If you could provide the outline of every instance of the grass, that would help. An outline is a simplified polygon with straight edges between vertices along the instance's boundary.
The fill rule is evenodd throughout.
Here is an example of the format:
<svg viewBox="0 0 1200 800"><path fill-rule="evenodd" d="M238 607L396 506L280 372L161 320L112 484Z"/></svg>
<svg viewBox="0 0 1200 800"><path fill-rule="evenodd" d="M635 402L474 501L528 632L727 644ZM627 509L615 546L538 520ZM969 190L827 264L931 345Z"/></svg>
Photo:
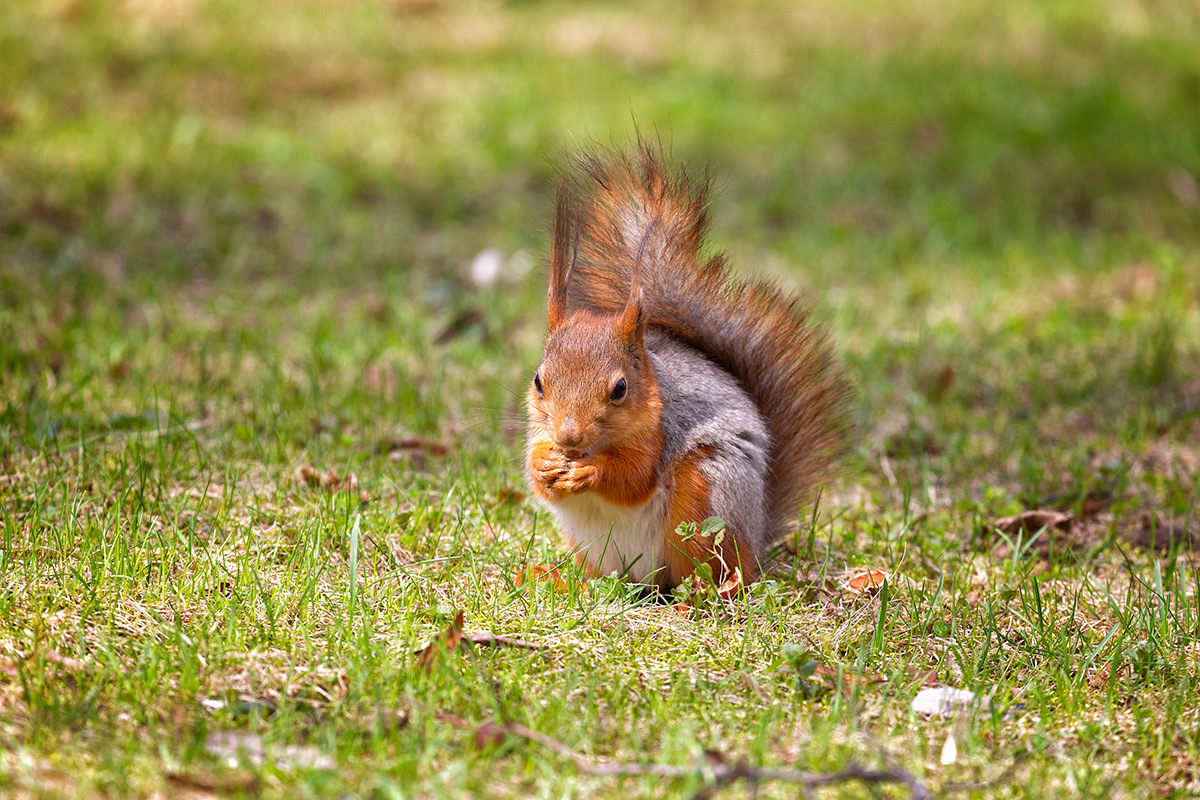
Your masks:
<svg viewBox="0 0 1200 800"><path fill-rule="evenodd" d="M886 9L867 2L535 3L16 1L0 7L0 213L0 793L21 797L110 795L689 797L710 786L704 751L756 764L819 771L892 764L958 796L1181 797L1200 791L1200 261L1198 13L1189 2L926 3ZM794 560L730 605L701 594L686 618L608 579L587 584L565 564L566 589L513 584L514 571L565 557L550 518L520 491L520 397L540 351L544 293L540 271L555 161L574 139L627 140L635 124L666 139L679 160L712 164L719 184L714 239L740 266L810 291L833 328L858 389L856 449L816 510L801 512ZM685 779L591 777L548 749L517 738L476 742L475 727L498 719L525 724L597 759L700 766ZM468 631L518 636L545 649L457 649L426 675L414 656L461 611ZM908 705L928 674L991 699L991 710L951 721L914 715ZM1073 512L1071 531L998 533L993 519L1044 506ZM489 246L505 256L500 283L479 288L466 279L472 258ZM886 594L850 590L845 578L868 568L890 573ZM820 789L819 797L869 797L870 789L853 784ZM762 783L759 797L795 797L796 786ZM959 756L940 764L951 731Z"/></svg>

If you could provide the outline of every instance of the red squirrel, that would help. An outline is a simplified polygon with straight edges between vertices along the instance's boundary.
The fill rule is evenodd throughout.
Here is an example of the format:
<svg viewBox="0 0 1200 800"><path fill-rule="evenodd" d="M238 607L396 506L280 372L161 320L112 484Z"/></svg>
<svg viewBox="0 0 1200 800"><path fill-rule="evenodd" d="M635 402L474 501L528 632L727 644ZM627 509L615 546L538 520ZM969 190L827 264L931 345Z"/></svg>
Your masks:
<svg viewBox="0 0 1200 800"><path fill-rule="evenodd" d="M616 574L666 590L681 583L706 562L717 580L745 585L759 578L768 549L830 474L844 441L847 384L824 329L811 321L809 305L771 284L731 277L724 254L701 256L707 221L709 179L666 166L660 147L640 140L633 153L583 152L557 188L549 268L548 329L543 358L528 389L527 477L532 490L553 512L588 576ZM713 515L725 521L723 533L698 524Z"/></svg>

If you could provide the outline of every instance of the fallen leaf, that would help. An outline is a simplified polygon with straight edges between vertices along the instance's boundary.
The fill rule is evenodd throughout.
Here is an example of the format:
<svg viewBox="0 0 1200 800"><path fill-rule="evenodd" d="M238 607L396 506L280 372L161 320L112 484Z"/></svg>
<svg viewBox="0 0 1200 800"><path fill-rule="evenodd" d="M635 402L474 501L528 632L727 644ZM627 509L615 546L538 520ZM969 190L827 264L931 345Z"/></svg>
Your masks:
<svg viewBox="0 0 1200 800"><path fill-rule="evenodd" d="M516 571L513 577L514 584L519 587L528 583L549 584L556 593L568 593L568 587L556 568L546 565L533 565Z"/></svg>
<svg viewBox="0 0 1200 800"><path fill-rule="evenodd" d="M717 593L720 598L727 600L731 600L739 594L742 588L742 576L740 568L734 568L732 573L717 589Z"/></svg>
<svg viewBox="0 0 1200 800"><path fill-rule="evenodd" d="M873 594L877 592L888 578L888 574L881 570L874 570L867 572L859 573L848 580L848 587L853 591Z"/></svg>
<svg viewBox="0 0 1200 800"><path fill-rule="evenodd" d="M885 678L881 674L856 672L843 668L840 672L840 681L843 689L851 689L858 687L877 685L884 682ZM822 663L815 668L812 673L814 677L819 677L825 680L831 688L837 687L839 681L839 668Z"/></svg>
<svg viewBox="0 0 1200 800"><path fill-rule="evenodd" d="M323 477L321 473L311 466L303 465L297 469L296 475L298 480L314 488L321 486L323 481Z"/></svg>
<svg viewBox="0 0 1200 800"><path fill-rule="evenodd" d="M1074 520L1071 514L1049 509L1034 510L1030 509L1013 516L997 519L992 523L995 528L1007 534L1014 534L1021 530L1027 533L1035 533L1040 530L1053 528L1065 531L1069 531Z"/></svg>
<svg viewBox="0 0 1200 800"><path fill-rule="evenodd" d="M465 620L465 614L463 610L459 610L452 624L437 638L416 654L417 663L426 674L432 673L441 652L449 653L457 648L463 637L463 627Z"/></svg>
<svg viewBox="0 0 1200 800"><path fill-rule="evenodd" d="M1181 204L1190 209L1200 207L1200 181L1183 167L1178 167L1170 172L1167 177L1166 184L1168 189Z"/></svg>
<svg viewBox="0 0 1200 800"><path fill-rule="evenodd" d="M417 451L427 453L434 456L441 457L449 454L449 447L445 444L436 440L414 436L404 436L399 438L385 440L378 449L382 452L395 453L399 451Z"/></svg>
<svg viewBox="0 0 1200 800"><path fill-rule="evenodd" d="M353 472L348 473L343 477L339 476L337 472L331 468L322 473L311 466L305 465L298 468L296 474L297 480L313 488L319 488L329 493L347 492L357 494L361 503L366 504L370 501L370 495L364 490L360 490L358 476Z"/></svg>
<svg viewBox="0 0 1200 800"><path fill-rule="evenodd" d="M934 687L939 683L936 670L922 670L918 668L907 668L906 672L909 678L913 680L919 681L920 685L927 688Z"/></svg>
<svg viewBox="0 0 1200 800"><path fill-rule="evenodd" d="M251 793L258 782L258 777L251 773L237 773L228 775L214 776L195 773L167 773L165 777L169 783L182 789L216 795Z"/></svg>
<svg viewBox="0 0 1200 800"><path fill-rule="evenodd" d="M990 704L987 698L978 699L975 693L969 690L957 689L950 687L922 689L914 698L911 704L912 710L920 714L953 717L963 710L987 710Z"/></svg>
<svg viewBox="0 0 1200 800"><path fill-rule="evenodd" d="M1185 551L1189 549L1200 550L1200 526L1195 519L1170 518L1151 510L1142 510L1123 531L1131 545L1142 549L1164 553L1175 547Z"/></svg>
<svg viewBox="0 0 1200 800"><path fill-rule="evenodd" d="M678 616L689 620L694 619L693 607L691 603L684 601L672 605L671 608Z"/></svg>
<svg viewBox="0 0 1200 800"><path fill-rule="evenodd" d="M497 492L497 500L503 504L513 503L513 504L522 502L526 497L525 493L513 487L506 486L500 488Z"/></svg>
<svg viewBox="0 0 1200 800"><path fill-rule="evenodd" d="M944 396L953 384L955 377L955 371L952 365L947 364L938 372L936 378L930 391L931 398L936 400Z"/></svg>
<svg viewBox="0 0 1200 800"><path fill-rule="evenodd" d="M745 671L741 671L739 675L744 685L751 691L761 700L765 702L770 702L770 698L753 675Z"/></svg>
<svg viewBox="0 0 1200 800"><path fill-rule="evenodd" d="M1116 281L1117 290L1124 298L1144 301L1153 296L1157 290L1159 282L1159 277L1157 271L1153 265L1146 261L1137 261L1117 276Z"/></svg>
<svg viewBox="0 0 1200 800"><path fill-rule="evenodd" d="M503 744L507 737L506 733L502 725L493 721L489 721L482 724L475 729L474 737L476 748L483 749L489 747L495 747Z"/></svg>
<svg viewBox="0 0 1200 800"><path fill-rule="evenodd" d="M44 655L46 661L59 665L71 671L81 671L86 668L86 664L81 660L63 655L52 649L47 651Z"/></svg>
<svg viewBox="0 0 1200 800"><path fill-rule="evenodd" d="M394 11L398 13L407 13L418 12L423 13L431 11L441 6L444 0L389 0Z"/></svg>
<svg viewBox="0 0 1200 800"><path fill-rule="evenodd" d="M448 324L441 330L435 339L436 344L443 345L465 334L467 330L473 327L481 328L486 338L487 330L486 320L482 311L477 308L468 308L461 312Z"/></svg>

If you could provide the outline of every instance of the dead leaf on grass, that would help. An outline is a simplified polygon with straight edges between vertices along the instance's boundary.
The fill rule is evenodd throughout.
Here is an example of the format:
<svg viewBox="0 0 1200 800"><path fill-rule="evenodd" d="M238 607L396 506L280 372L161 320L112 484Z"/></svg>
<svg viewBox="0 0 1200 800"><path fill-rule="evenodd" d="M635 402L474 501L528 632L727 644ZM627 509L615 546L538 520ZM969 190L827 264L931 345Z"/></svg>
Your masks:
<svg viewBox="0 0 1200 800"><path fill-rule="evenodd" d="M379 446L379 451L388 453L391 460L398 460L403 452L407 452L413 455L442 457L447 456L450 450L449 446L437 440L415 436L403 436L398 438L386 439Z"/></svg>
<svg viewBox="0 0 1200 800"><path fill-rule="evenodd" d="M840 672L840 679L843 690L882 684L885 680L884 676L877 673L865 672L856 672L842 668ZM839 677L839 668L835 665L828 665L823 663L814 668L813 675L824 679L832 689L838 685Z"/></svg>
<svg viewBox="0 0 1200 800"><path fill-rule="evenodd" d="M1181 204L1188 208L1193 209L1200 207L1200 181L1186 169L1181 166L1172 170L1167 176L1166 183L1168 189Z"/></svg>
<svg viewBox="0 0 1200 800"><path fill-rule="evenodd" d="M1070 530L1074 520L1071 514L1049 509L1030 509L1013 516L997 519L992 523L994 528L1008 534L1014 534L1020 531L1027 533L1035 533L1044 529L1056 529L1066 531Z"/></svg>
<svg viewBox="0 0 1200 800"><path fill-rule="evenodd" d="M721 599L728 600L734 599L740 592L743 586L742 581L742 576L740 568L734 568L731 574L717 589L717 594Z"/></svg>
<svg viewBox="0 0 1200 800"><path fill-rule="evenodd" d="M856 574L847 581L848 588L853 591L873 595L877 593L889 577L888 573L877 569Z"/></svg>
<svg viewBox="0 0 1200 800"><path fill-rule="evenodd" d="M254 773L237 773L219 776L194 773L167 773L165 777L169 783L181 789L221 796L232 794L251 793L259 781Z"/></svg>
<svg viewBox="0 0 1200 800"><path fill-rule="evenodd" d="M565 594L569 591L567 585L556 568L548 565L539 564L530 566L516 571L513 576L513 583L519 587L528 583L547 584L556 592Z"/></svg>
<svg viewBox="0 0 1200 800"><path fill-rule="evenodd" d="M931 688L937 686L939 682L936 670L925 670L918 668L907 668L906 673L910 679L918 681L920 686L924 688Z"/></svg>
<svg viewBox="0 0 1200 800"><path fill-rule="evenodd" d="M475 744L477 748L482 749L489 747L495 747L503 744L507 737L507 734L502 725L493 721L489 721L482 724L476 728L474 735Z"/></svg>
<svg viewBox="0 0 1200 800"><path fill-rule="evenodd" d="M1189 547L1194 552L1200 552L1200 523L1193 519L1171 518L1152 510L1141 510L1127 529L1127 539L1134 547L1162 553L1178 547L1186 551Z"/></svg>
<svg viewBox="0 0 1200 800"><path fill-rule="evenodd" d="M432 11L443 5L444 0L390 0L390 4L394 11L399 14L410 13L424 13Z"/></svg>
<svg viewBox="0 0 1200 800"><path fill-rule="evenodd" d="M750 672L742 671L738 673L744 685L751 691L761 700L765 702L770 702L770 698L764 690L756 678Z"/></svg>
<svg viewBox="0 0 1200 800"><path fill-rule="evenodd" d="M522 491L514 487L506 486L500 488L497 492L497 500L502 504L514 504L522 502L526 498L526 494Z"/></svg>
<svg viewBox="0 0 1200 800"><path fill-rule="evenodd" d="M359 488L359 480L356 473L351 472L341 477L332 467L322 472L311 466L306 465L300 467L296 473L297 480L313 488L317 488L332 494L343 492L359 495L359 499L362 504L367 504L370 500L370 496L366 491Z"/></svg>
<svg viewBox="0 0 1200 800"><path fill-rule="evenodd" d="M468 308L456 315L439 333L435 339L435 344L444 345L462 336L471 328L478 328L486 338L488 334L488 329L485 316L479 308Z"/></svg>
<svg viewBox="0 0 1200 800"><path fill-rule="evenodd" d="M416 660L421 669L428 674L432 672L442 652L448 653L457 648L463 637L463 628L466 613L459 609L453 622L443 633L424 648L416 653Z"/></svg>
<svg viewBox="0 0 1200 800"><path fill-rule="evenodd" d="M1143 300L1149 299L1156 293L1159 283L1159 277L1157 269L1150 263L1146 261L1137 261L1117 276L1116 281L1116 287L1119 294L1126 299Z"/></svg>
<svg viewBox="0 0 1200 800"><path fill-rule="evenodd" d="M73 672L78 672L86 669L86 664L81 660L71 657L65 656L52 649L47 651L44 655L46 661L59 665Z"/></svg>
<svg viewBox="0 0 1200 800"><path fill-rule="evenodd" d="M933 400L938 400L945 396L953 384L956 376L955 368L950 364L944 364L939 370L926 381L927 387L924 393Z"/></svg>
<svg viewBox="0 0 1200 800"><path fill-rule="evenodd" d="M670 607L672 611L682 618L690 620L694 619L694 610L692 604L686 601L673 604Z"/></svg>

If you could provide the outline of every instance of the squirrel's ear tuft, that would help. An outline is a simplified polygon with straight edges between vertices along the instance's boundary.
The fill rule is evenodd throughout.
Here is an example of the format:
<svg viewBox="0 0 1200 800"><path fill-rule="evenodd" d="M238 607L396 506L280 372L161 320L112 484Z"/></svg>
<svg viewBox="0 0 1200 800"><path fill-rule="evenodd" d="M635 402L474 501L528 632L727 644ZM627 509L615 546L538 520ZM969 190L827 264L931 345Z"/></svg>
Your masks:
<svg viewBox="0 0 1200 800"><path fill-rule="evenodd" d="M550 270L548 293L548 329L552 333L566 321L567 313L567 295L571 275L578 252L578 241L579 231L577 225L572 246L571 234L572 200L568 183L564 180L559 186L556 193L553 242L551 247Z"/></svg>
<svg viewBox="0 0 1200 800"><path fill-rule="evenodd" d="M650 222L643 234L639 244L631 271L631 282L627 301L616 326L617 333L628 343L640 346L645 328L645 317L643 312L641 276L641 265L648 245L658 225L658 219L654 218Z"/></svg>

